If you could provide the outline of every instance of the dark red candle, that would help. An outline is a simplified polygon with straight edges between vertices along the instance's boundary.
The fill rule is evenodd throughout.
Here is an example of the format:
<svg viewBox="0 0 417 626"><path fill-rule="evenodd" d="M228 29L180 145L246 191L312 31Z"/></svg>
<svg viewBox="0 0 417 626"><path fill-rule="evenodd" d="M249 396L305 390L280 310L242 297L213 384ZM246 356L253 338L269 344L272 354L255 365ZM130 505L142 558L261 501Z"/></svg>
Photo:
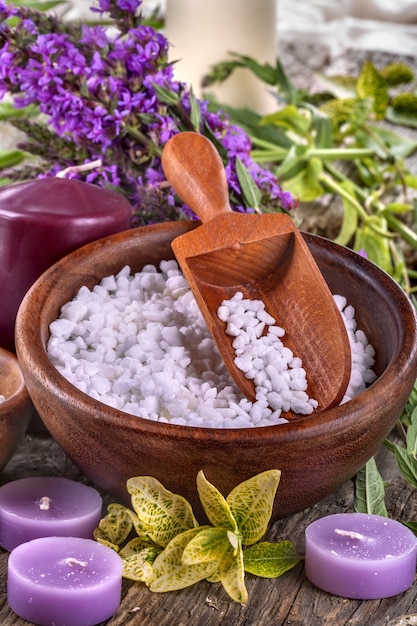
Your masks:
<svg viewBox="0 0 417 626"><path fill-rule="evenodd" d="M128 229L131 224L132 208L127 199L120 193L76 180L51 177L28 181L0 187L0 283L3 294L0 310L0 346L14 351L14 326L18 308L27 290L46 269L65 255L87 243L116 232Z"/></svg>

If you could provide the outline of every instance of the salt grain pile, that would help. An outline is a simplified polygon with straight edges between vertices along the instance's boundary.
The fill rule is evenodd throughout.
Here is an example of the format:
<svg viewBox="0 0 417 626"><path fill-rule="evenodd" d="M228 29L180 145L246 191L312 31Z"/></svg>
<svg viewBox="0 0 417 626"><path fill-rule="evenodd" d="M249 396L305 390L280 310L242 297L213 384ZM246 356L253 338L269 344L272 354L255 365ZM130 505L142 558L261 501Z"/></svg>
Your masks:
<svg viewBox="0 0 417 626"><path fill-rule="evenodd" d="M235 336L237 358L246 375L253 378L257 389L257 400L253 403L242 396L223 363L186 281L175 261L162 261L159 268L149 265L133 276L127 266L115 276L108 276L92 289L82 287L74 299L63 306L59 318L50 324L50 337L47 348L50 359L63 376L84 392L104 403L143 418L191 426L219 428L240 428L266 426L287 422L282 416L283 410L298 408L299 414L308 414L314 409L315 401L307 396L304 370L300 359L282 345L284 330L276 326L261 304L249 305L239 294L219 308L219 316L226 321L229 333ZM356 328L355 311L342 296L334 296L349 334L352 356L352 374L344 402L363 391L376 378L372 369L375 354L364 333ZM281 371L269 371L268 380L263 374L277 358L277 353L271 358L271 343L283 361ZM248 347L242 335L248 325L258 327ZM269 340L262 337L263 328Z"/></svg>

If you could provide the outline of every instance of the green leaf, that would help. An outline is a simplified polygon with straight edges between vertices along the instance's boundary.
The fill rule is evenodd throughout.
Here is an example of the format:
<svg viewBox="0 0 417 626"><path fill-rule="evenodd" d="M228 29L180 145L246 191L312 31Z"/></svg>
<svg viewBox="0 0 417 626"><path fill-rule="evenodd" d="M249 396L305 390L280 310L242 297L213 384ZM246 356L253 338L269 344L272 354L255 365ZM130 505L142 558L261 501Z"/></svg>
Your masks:
<svg viewBox="0 0 417 626"><path fill-rule="evenodd" d="M356 95L356 78L348 76L330 76L319 73L315 73L315 78L319 84L337 99L346 99L354 98Z"/></svg>
<svg viewBox="0 0 417 626"><path fill-rule="evenodd" d="M290 104L294 104L297 100L297 90L286 72L282 63L278 57L276 60L275 73L276 71L276 83L279 87L279 91L284 95L286 102Z"/></svg>
<svg viewBox="0 0 417 626"><path fill-rule="evenodd" d="M220 579L224 588L233 601L245 604L248 599L248 595L244 579L245 575L243 561L243 551L240 544L236 555L231 545L230 547L221 560L219 566Z"/></svg>
<svg viewBox="0 0 417 626"><path fill-rule="evenodd" d="M330 148L333 146L332 131L332 124L328 115L316 107L306 102L301 102L300 105L308 110L311 115L311 127L315 136L315 146L320 149Z"/></svg>
<svg viewBox="0 0 417 626"><path fill-rule="evenodd" d="M411 422L407 429L406 442L406 447L408 454L417 459L417 407L415 407L410 416Z"/></svg>
<svg viewBox="0 0 417 626"><path fill-rule="evenodd" d="M252 545L261 539L266 531L271 517L274 500L281 476L280 470L268 470L257 475L241 483L230 492L226 499L235 520L236 520L238 529L242 536L242 543L245 545Z"/></svg>
<svg viewBox="0 0 417 626"><path fill-rule="evenodd" d="M379 119L383 119L389 102L389 96L386 81L371 62L368 59L363 65L356 85L358 97L365 98L372 98L373 102L373 110L378 120Z"/></svg>
<svg viewBox="0 0 417 626"><path fill-rule="evenodd" d="M399 202L392 202L386 205L385 204L385 208L383 212L385 215L388 211L389 212L396 214L404 214L409 213L413 209L412 205Z"/></svg>
<svg viewBox="0 0 417 626"><path fill-rule="evenodd" d="M184 564L182 560L184 550L189 542L199 533L201 532L201 528L193 528L174 537L160 554L156 558L153 563L153 576L149 584L150 590L154 592L163 592L172 591L185 588L215 574L218 565L217 561L211 562L204 562L191 565Z"/></svg>
<svg viewBox="0 0 417 626"><path fill-rule="evenodd" d="M373 134L377 136L380 140L388 146L392 155L396 157L407 157L417 150L417 141L404 135L401 135L385 128L375 126L371 125L370 128Z"/></svg>
<svg viewBox="0 0 417 626"><path fill-rule="evenodd" d="M190 89L190 98L191 114L190 116L193 127L197 133L200 131L201 121L201 109L199 103L195 97L191 86Z"/></svg>
<svg viewBox="0 0 417 626"><path fill-rule="evenodd" d="M385 116L387 120L393 124L404 126L412 128L417 128L417 118L415 114L411 113L401 112L396 110L392 107L388 105Z"/></svg>
<svg viewBox="0 0 417 626"><path fill-rule="evenodd" d="M199 563L205 563L209 562L220 561L226 551L230 549L230 546L227 535L227 530L223 528L213 527L208 527L202 529L194 538L190 540L184 550L182 557L183 564L188 565L193 565Z"/></svg>
<svg viewBox="0 0 417 626"><path fill-rule="evenodd" d="M66 0L13 0L12 4L16 6L22 6L26 7L40 11L47 11L58 6L66 3Z"/></svg>
<svg viewBox="0 0 417 626"><path fill-rule="evenodd" d="M166 88L158 84L159 83L151 82L152 85L159 100L164 103L170 105L177 105L179 101L179 97L177 93Z"/></svg>
<svg viewBox="0 0 417 626"><path fill-rule="evenodd" d="M272 86L277 84L277 74L276 69L267 63L261 64L256 60L249 56L240 54L232 51L230 55L239 60L241 67L245 67L248 69L263 82Z"/></svg>
<svg viewBox="0 0 417 626"><path fill-rule="evenodd" d="M293 131L303 137L305 137L310 129L311 125L311 121L308 115L304 113L293 104L290 104L273 113L265 116L261 119L261 124L270 124L286 128L287 129Z"/></svg>
<svg viewBox="0 0 417 626"><path fill-rule="evenodd" d="M212 525L236 532L238 531L237 523L226 500L216 487L209 482L204 475L203 471L199 471L197 478L197 488L199 496L205 512Z"/></svg>
<svg viewBox="0 0 417 626"><path fill-rule="evenodd" d="M238 156L236 159L236 171L244 199L247 207L252 208L259 212L259 210L262 195L259 188L256 184L247 168L244 165Z"/></svg>
<svg viewBox="0 0 417 626"><path fill-rule="evenodd" d="M149 585L154 575L152 564L158 553L156 547L149 547L143 549L141 552L132 554L123 558L122 576L124 578L138 582L143 582Z"/></svg>
<svg viewBox="0 0 417 626"><path fill-rule="evenodd" d="M322 196L324 191L319 179L322 169L322 163L320 159L316 158L310 158L305 164L304 168L292 178L283 180L282 185L283 189L290 192L294 197L299 199L304 202L310 202Z"/></svg>
<svg viewBox="0 0 417 626"><path fill-rule="evenodd" d="M94 531L94 538L97 540L101 540L119 546L125 541L132 528L131 514L128 509L121 505L117 504L110 504L108 507L108 512L106 516L100 520L98 527Z"/></svg>
<svg viewBox="0 0 417 626"><path fill-rule="evenodd" d="M404 522L405 527L406 525L417 537L417 522L413 522L411 521L409 522Z"/></svg>
<svg viewBox="0 0 417 626"><path fill-rule="evenodd" d="M20 150L8 150L6 151L0 151L0 169L10 168L15 166L22 162L29 155L25 152Z"/></svg>
<svg viewBox="0 0 417 626"><path fill-rule="evenodd" d="M383 443L394 452L396 459L397 464L401 473L406 480L413 488L417 488L417 461L415 457L409 453L402 447L392 443L388 439Z"/></svg>
<svg viewBox="0 0 417 626"><path fill-rule="evenodd" d="M304 145L293 145L288 151L286 158L282 161L281 165L277 168L276 175L281 181L293 178L303 171L306 166L307 159L305 158L308 151L308 146Z"/></svg>
<svg viewBox="0 0 417 626"><path fill-rule="evenodd" d="M338 235L335 239L335 243L346 246L351 240L353 238L358 226L358 213L356 208L354 202L350 202L344 195L342 198L343 208L343 212L342 225ZM341 182L340 185L347 193L355 198L354 186L352 182L348 180Z"/></svg>
<svg viewBox="0 0 417 626"><path fill-rule="evenodd" d="M393 271L388 238L379 234L387 229L383 217L375 216L369 216L367 223L357 228L355 235L355 239L353 247L355 251L364 250L370 260L378 265L390 275ZM381 232L376 232L371 226L373 223Z"/></svg>
<svg viewBox="0 0 417 626"><path fill-rule="evenodd" d="M361 469L356 476L355 483L355 497L354 506L356 512L381 515L387 517L387 512L384 499L385 495L384 483L380 475L374 458L372 457Z"/></svg>
<svg viewBox="0 0 417 626"><path fill-rule="evenodd" d="M417 176L407 172L405 173L404 174L404 178L405 184L409 187L414 188L412 189L417 189Z"/></svg>
<svg viewBox="0 0 417 626"><path fill-rule="evenodd" d="M186 499L169 491L155 478L143 476L132 478L127 481L127 489L131 497L132 505L141 523L146 527L148 535L158 546L165 547L173 537L184 531L198 526L191 507Z"/></svg>
<svg viewBox="0 0 417 626"><path fill-rule="evenodd" d="M243 554L245 571L260 577L267 578L275 578L280 576L287 571L293 568L302 558L296 554L293 544L289 541L284 541L277 543L262 542L256 544L245 550Z"/></svg>
<svg viewBox="0 0 417 626"><path fill-rule="evenodd" d="M22 118L27 119L34 116L39 114L38 108L33 105L31 105L17 109L12 102L0 102L0 121L10 121L17 118Z"/></svg>

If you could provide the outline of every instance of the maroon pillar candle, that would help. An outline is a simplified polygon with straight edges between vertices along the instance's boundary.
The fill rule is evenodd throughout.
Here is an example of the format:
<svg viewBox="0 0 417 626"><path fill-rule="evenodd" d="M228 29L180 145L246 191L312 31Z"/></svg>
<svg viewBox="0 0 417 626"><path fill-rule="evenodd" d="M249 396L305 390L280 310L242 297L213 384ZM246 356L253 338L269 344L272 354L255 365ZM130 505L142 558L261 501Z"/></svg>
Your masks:
<svg viewBox="0 0 417 626"><path fill-rule="evenodd" d="M0 346L14 351L14 329L17 310L26 292L39 276L54 263L67 254L85 244L105 236L128 229L131 224L132 208L127 199L120 193L76 180L51 177L28 181L0 187L0 284L2 288L2 302L0 308Z"/></svg>

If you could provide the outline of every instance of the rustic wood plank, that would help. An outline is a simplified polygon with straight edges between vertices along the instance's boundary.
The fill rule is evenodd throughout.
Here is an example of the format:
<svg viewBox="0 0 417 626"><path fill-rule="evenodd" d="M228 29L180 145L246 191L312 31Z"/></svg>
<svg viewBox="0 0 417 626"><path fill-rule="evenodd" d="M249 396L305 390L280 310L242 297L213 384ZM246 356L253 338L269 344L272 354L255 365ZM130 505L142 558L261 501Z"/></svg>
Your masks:
<svg viewBox="0 0 417 626"><path fill-rule="evenodd" d="M232 602L219 584L211 584L205 581L185 590L163 594L153 594L142 584L125 581L123 588L123 601L115 615L106 622L107 626L137 625L146 626L219 626L257 626L261 623L266 626L280 626L284 624L318 626L329 624L356 626L373 626L377 624L386 624L388 619L400 619L413 613L417 600L417 590L415 586L399 596L382 600L358 601L335 597L315 588L305 577L302 561L295 568L276 580L266 580L247 575L246 580L250 601L244 607ZM58 444L53 439L28 435L14 457L1 476L2 483L29 475L59 475L89 483L65 456ZM311 522L321 516L353 510L353 484L349 481L334 494L307 510L272 524L265 539L272 541L291 539L301 555L304 549L304 530ZM390 516L403 521L417 518L417 503L414 491L399 475L393 454L383 446L377 456L377 462L384 479L391 481L386 491L386 501ZM0 551L0 625L5 626L24 626L29 624L16 616L7 605L7 552ZM103 493L106 506L110 500ZM399 441L399 437L394 433L393 438Z"/></svg>

